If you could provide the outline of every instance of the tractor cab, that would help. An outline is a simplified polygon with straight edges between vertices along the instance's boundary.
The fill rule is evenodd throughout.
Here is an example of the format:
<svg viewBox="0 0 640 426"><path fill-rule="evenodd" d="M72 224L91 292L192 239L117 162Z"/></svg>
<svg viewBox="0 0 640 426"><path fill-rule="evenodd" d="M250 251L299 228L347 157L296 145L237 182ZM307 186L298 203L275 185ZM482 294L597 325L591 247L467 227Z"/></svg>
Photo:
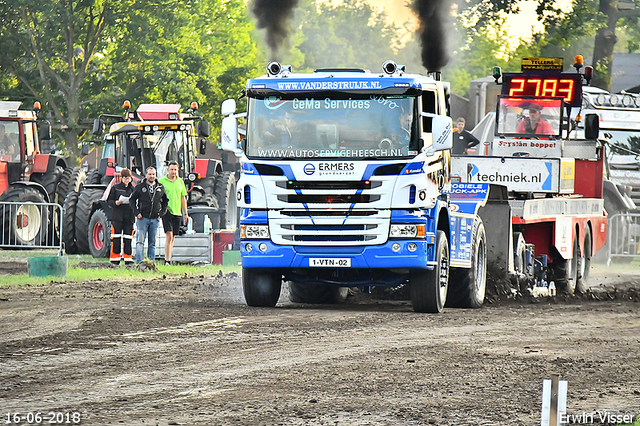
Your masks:
<svg viewBox="0 0 640 426"><path fill-rule="evenodd" d="M159 176L165 175L168 162L173 161L178 162L181 176L188 180L195 170L197 152L204 153L205 143L200 139L209 136L209 125L199 117L188 113L180 113L180 104L143 104L135 111L129 111L125 102L125 120L113 123L104 137L104 147L99 169L100 175L113 177L124 167L130 168L135 175L144 176L147 167L155 167ZM101 117L93 127L99 131L106 126L100 123ZM192 103L192 111L197 110L197 104Z"/></svg>

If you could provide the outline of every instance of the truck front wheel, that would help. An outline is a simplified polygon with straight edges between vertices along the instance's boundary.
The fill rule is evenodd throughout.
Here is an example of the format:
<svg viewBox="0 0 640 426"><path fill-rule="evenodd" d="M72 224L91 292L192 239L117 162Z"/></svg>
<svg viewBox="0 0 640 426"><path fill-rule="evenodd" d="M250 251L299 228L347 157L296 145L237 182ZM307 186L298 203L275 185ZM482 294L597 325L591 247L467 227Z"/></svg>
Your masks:
<svg viewBox="0 0 640 426"><path fill-rule="evenodd" d="M242 283L245 300L248 306L263 307L274 307L279 299L282 283L282 275L268 270L254 269L250 269L242 268Z"/></svg>
<svg viewBox="0 0 640 426"><path fill-rule="evenodd" d="M478 216L474 222L471 244L472 249L471 266L469 269L463 268L451 268L451 274L449 288L449 293L447 299L447 306L467 308L480 308L484 302L486 287L486 235L484 225Z"/></svg>
<svg viewBox="0 0 640 426"><path fill-rule="evenodd" d="M436 265L433 270L419 271L414 272L410 278L410 289L412 306L415 312L441 313L445 304L447 296L449 277L449 244L446 235L443 231L439 230L437 232L436 257Z"/></svg>

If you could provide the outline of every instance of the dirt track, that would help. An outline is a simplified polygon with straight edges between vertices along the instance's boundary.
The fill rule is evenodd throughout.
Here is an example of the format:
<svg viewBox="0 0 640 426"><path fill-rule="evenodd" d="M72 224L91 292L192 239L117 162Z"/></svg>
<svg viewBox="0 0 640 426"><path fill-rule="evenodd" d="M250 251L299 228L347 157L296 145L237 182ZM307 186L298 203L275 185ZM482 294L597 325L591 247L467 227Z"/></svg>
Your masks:
<svg viewBox="0 0 640 426"><path fill-rule="evenodd" d="M640 412L640 322L637 277L595 277L595 283L606 282L609 290L594 292L607 302L573 298L537 301L503 301L475 310L446 309L442 315L413 314L409 302L378 301L361 295L341 305L323 306L299 305L288 303L285 289L276 309L257 309L244 306L238 276L157 280L140 283L95 282L0 290L0 407L3 425L9 412L79 412L82 425L126 424L133 425L539 425L542 380L557 372L568 382L568 412L576 414L598 410L637 416Z"/></svg>

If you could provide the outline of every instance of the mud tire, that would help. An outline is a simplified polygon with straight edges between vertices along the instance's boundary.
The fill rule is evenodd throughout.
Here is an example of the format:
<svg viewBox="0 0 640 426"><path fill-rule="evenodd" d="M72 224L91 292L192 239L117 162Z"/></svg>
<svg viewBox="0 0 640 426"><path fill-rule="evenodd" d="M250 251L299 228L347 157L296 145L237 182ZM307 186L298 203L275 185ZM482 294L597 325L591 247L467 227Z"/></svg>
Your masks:
<svg viewBox="0 0 640 426"><path fill-rule="evenodd" d="M79 254L90 254L89 237L89 225L93 211L93 206L101 197L104 192L104 189L94 188L87 188L80 192L78 199L76 210L75 231L75 235Z"/></svg>
<svg viewBox="0 0 640 426"><path fill-rule="evenodd" d="M101 209L97 209L93 214L89 223L88 232L88 237L89 249L92 256L96 258L106 258L110 256L111 242L110 238L111 228L111 223L108 219L106 213Z"/></svg>
<svg viewBox="0 0 640 426"><path fill-rule="evenodd" d="M433 270L421 270L413 272L410 278L410 290L412 306L415 312L434 313L439 313L443 310L447 297L449 277L449 243L444 231L438 230L436 240L436 265Z"/></svg>
<svg viewBox="0 0 640 426"><path fill-rule="evenodd" d="M557 253L552 264L553 277L558 294L567 294L571 295L575 294L578 275L579 259L579 249L577 235L573 239L573 255L571 259L564 259Z"/></svg>
<svg viewBox="0 0 640 426"><path fill-rule="evenodd" d="M472 231L471 246L473 251L471 259L471 268L451 268L448 293L447 298L447 306L463 308L480 308L484 301L486 290L487 262L486 232L481 219L477 217Z"/></svg>
<svg viewBox="0 0 640 426"><path fill-rule="evenodd" d="M188 205L204 205L213 208L219 208L218 201L215 195L215 178L211 177L206 177L196 182L196 183L189 193L188 200Z"/></svg>
<svg viewBox="0 0 640 426"><path fill-rule="evenodd" d="M584 244L583 242L584 250L580 254L579 260L577 282L575 291L580 294L585 294L589 286L588 283L592 257L592 238L590 228L586 227L585 229Z"/></svg>
<svg viewBox="0 0 640 426"><path fill-rule="evenodd" d="M282 283L282 276L269 270L242 268L242 283L245 300L248 306L261 307L274 307L279 299Z"/></svg>
<svg viewBox="0 0 640 426"><path fill-rule="evenodd" d="M94 185L101 184L102 182L102 176L97 169L96 169L89 171L86 175L86 179L85 184L88 185Z"/></svg>
<svg viewBox="0 0 640 426"><path fill-rule="evenodd" d="M218 176L215 183L215 194L220 211L220 229L236 229L238 225L238 210L236 196L236 184L235 175L233 172L225 171Z"/></svg>
<svg viewBox="0 0 640 426"><path fill-rule="evenodd" d="M41 208L34 206L23 206L5 205L0 212L0 217L4 219L0 239L4 243L21 246L40 245L47 242L47 234L49 223L49 210L45 208ZM39 191L19 185L9 188L0 195L0 202L45 203L45 198Z"/></svg>
<svg viewBox="0 0 640 426"><path fill-rule="evenodd" d="M57 197L61 204L65 202L67 195L72 192L80 192L86 180L86 174L80 167L69 167L64 170L63 175L59 183L57 190Z"/></svg>
<svg viewBox="0 0 640 426"><path fill-rule="evenodd" d="M49 202L58 204L62 205L65 199L59 199L57 194L57 190L62 178L63 178L64 170L61 166L56 166L52 172L46 173L39 173L31 175L31 180L35 182L40 183L45 189L47 193L49 198Z"/></svg>
<svg viewBox="0 0 640 426"><path fill-rule="evenodd" d="M75 230L76 210L79 194L80 193L71 191L65 198L63 209L63 217L62 238L65 248L65 252L68 254L75 254L79 253L77 244Z"/></svg>

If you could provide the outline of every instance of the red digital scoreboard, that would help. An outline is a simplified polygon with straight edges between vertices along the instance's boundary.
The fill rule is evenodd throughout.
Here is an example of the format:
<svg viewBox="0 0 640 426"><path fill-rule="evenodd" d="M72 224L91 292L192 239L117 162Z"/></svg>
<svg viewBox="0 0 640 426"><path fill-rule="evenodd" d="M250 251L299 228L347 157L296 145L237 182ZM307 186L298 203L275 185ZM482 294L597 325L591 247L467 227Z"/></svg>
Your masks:
<svg viewBox="0 0 640 426"><path fill-rule="evenodd" d="M529 96L538 97L561 97L567 106L580 106L582 101L582 76L578 74L542 73L504 73L502 77L503 81L502 86L502 94L511 97Z"/></svg>

